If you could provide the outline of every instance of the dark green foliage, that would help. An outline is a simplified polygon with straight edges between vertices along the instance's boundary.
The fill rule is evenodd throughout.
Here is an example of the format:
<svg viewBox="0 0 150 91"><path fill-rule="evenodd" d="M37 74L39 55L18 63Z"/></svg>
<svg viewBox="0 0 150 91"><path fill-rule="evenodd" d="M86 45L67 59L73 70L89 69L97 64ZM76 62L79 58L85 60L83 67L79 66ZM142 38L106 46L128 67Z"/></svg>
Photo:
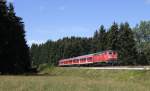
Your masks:
<svg viewBox="0 0 150 91"><path fill-rule="evenodd" d="M144 61L142 60L146 59L146 62L144 63L149 63L144 65L146 65L150 64L150 46L146 46L148 47L145 47L144 54L145 58L140 61Z"/></svg>
<svg viewBox="0 0 150 91"><path fill-rule="evenodd" d="M146 54L142 52L140 53L138 53L138 58L137 56L138 60L137 58L137 64L140 65L148 65L148 63L149 65L148 60L150 60L149 58L150 57L145 55L150 55L150 54L147 54L146 52ZM150 51L150 50L149 49L149 51Z"/></svg>
<svg viewBox="0 0 150 91"><path fill-rule="evenodd" d="M97 43L98 45L98 40L99 32L96 30L94 33L94 37L92 39L92 46L91 44L92 49L91 50L93 53L98 51L98 47ZM94 44L96 45L93 45Z"/></svg>
<svg viewBox="0 0 150 91"><path fill-rule="evenodd" d="M103 25L102 24L99 30L99 34L98 39L99 39L98 44L98 48L99 48L98 52L101 51L102 51L106 50L106 46L104 46L108 43L106 41L107 37L106 39L107 36L106 31Z"/></svg>
<svg viewBox="0 0 150 91"><path fill-rule="evenodd" d="M31 66L29 53L29 49L27 45L25 40L25 36L24 23L23 23L21 18L15 15L14 8L12 4L10 3L8 8L5 1L6 0L0 0L0 71L1 73L10 74L15 74L27 72L31 69Z"/></svg>
<svg viewBox="0 0 150 91"><path fill-rule="evenodd" d="M138 50L138 54L141 55L141 54L144 56L139 56L139 57L138 63L142 64L140 63L145 63L145 65L150 64L150 21L141 21L139 25L137 25L134 29L134 33L136 42L136 46Z"/></svg>
<svg viewBox="0 0 150 91"><path fill-rule="evenodd" d="M39 46L36 44L32 44L32 47L30 49L31 53L30 51L31 55L32 60L31 58L32 62L32 66L36 66L34 65L38 66L39 63L40 65L39 61L36 61L39 59L40 53Z"/></svg>
<svg viewBox="0 0 150 91"><path fill-rule="evenodd" d="M120 27L118 38L118 46L119 60L120 61L122 65L136 65L137 63L136 64L137 58L137 56L136 43L134 39L134 35L128 23L123 23L125 24L121 24Z"/></svg>
<svg viewBox="0 0 150 91"><path fill-rule="evenodd" d="M96 32L94 34L93 40L91 46L92 44L92 52L97 52L104 51L106 48L106 42L107 44L106 39L106 31L103 25L101 25L99 31L96 30Z"/></svg>
<svg viewBox="0 0 150 91"><path fill-rule="evenodd" d="M114 22L113 24L107 33L107 39L106 43L107 41L106 48L106 49L111 50L117 50L118 48L117 49L118 43L118 31L119 27L118 29L118 24Z"/></svg>
<svg viewBox="0 0 150 91"><path fill-rule="evenodd" d="M4 0L0 0L0 15L2 19L2 15L3 17L8 15L8 7L6 5L6 1Z"/></svg>
<svg viewBox="0 0 150 91"><path fill-rule="evenodd" d="M91 38L87 38L73 37L69 38L67 37L60 40L56 41L50 41L50 40L48 41L44 44L39 45L33 44L31 47L32 62L34 66L40 66L38 65L42 64L57 65L59 60L62 59L78 56L88 54L92 52L90 52L91 48L91 43L89 43L93 40Z"/></svg>

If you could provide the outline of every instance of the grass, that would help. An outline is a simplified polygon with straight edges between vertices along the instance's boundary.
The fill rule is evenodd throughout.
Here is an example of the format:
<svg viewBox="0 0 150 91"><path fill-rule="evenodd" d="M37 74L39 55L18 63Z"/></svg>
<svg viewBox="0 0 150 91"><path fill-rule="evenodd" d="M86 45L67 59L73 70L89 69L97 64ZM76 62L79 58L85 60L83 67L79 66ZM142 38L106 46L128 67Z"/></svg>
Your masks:
<svg viewBox="0 0 150 91"><path fill-rule="evenodd" d="M46 68L39 73L40 74L46 74L42 76L0 76L0 91L150 91L150 71L136 71L116 70L96 70L80 69L60 68Z"/></svg>

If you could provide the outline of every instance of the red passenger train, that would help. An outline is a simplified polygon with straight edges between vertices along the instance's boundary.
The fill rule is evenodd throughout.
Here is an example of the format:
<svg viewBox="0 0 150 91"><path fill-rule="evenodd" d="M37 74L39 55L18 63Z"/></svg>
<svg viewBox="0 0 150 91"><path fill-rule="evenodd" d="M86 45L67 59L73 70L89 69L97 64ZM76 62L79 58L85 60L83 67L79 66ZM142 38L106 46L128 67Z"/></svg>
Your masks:
<svg viewBox="0 0 150 91"><path fill-rule="evenodd" d="M80 56L66 59L63 59L59 61L59 66L81 66L92 65L96 64L105 63L110 64L108 63L112 64L117 63L118 55L119 54L115 51L111 50L106 50L108 51L98 52L100 53L95 53L87 55Z"/></svg>

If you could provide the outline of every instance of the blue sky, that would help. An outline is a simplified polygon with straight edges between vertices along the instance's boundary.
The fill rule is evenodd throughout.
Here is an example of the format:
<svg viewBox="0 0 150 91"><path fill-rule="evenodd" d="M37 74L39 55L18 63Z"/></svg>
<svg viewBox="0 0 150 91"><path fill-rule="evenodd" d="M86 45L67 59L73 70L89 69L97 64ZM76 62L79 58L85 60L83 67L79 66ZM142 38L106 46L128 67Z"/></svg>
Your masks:
<svg viewBox="0 0 150 91"><path fill-rule="evenodd" d="M7 0L14 3L15 9L17 15L22 17L24 22L25 22L26 38L30 46L32 42L39 43L44 42L50 39L52 40L56 40L60 38L62 38L66 36L75 36L88 37L92 36L96 29L98 29L101 24L102 24L107 28L115 21L118 23L125 22L129 22L132 27L134 26L142 20L150 20L150 0Z"/></svg>

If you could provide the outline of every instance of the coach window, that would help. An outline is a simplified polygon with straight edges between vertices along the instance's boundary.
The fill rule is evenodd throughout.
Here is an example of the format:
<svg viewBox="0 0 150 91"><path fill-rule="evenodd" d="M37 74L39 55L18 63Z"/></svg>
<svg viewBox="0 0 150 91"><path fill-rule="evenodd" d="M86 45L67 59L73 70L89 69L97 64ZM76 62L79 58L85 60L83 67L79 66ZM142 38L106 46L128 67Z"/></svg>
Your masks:
<svg viewBox="0 0 150 91"><path fill-rule="evenodd" d="M78 59L74 59L74 62L77 63L78 61Z"/></svg>
<svg viewBox="0 0 150 91"><path fill-rule="evenodd" d="M68 64L68 61L65 61L66 64Z"/></svg>
<svg viewBox="0 0 150 91"><path fill-rule="evenodd" d="M72 63L72 60L69 60L69 63Z"/></svg>
<svg viewBox="0 0 150 91"><path fill-rule="evenodd" d="M74 62L76 62L75 58L73 61Z"/></svg>
<svg viewBox="0 0 150 91"><path fill-rule="evenodd" d="M86 58L83 58L83 61L86 61Z"/></svg>
<svg viewBox="0 0 150 91"><path fill-rule="evenodd" d="M88 57L90 58L87 58L87 60L92 60L92 57Z"/></svg>
<svg viewBox="0 0 150 91"><path fill-rule="evenodd" d="M83 57L81 60L80 58L81 62L85 62L84 61Z"/></svg>

